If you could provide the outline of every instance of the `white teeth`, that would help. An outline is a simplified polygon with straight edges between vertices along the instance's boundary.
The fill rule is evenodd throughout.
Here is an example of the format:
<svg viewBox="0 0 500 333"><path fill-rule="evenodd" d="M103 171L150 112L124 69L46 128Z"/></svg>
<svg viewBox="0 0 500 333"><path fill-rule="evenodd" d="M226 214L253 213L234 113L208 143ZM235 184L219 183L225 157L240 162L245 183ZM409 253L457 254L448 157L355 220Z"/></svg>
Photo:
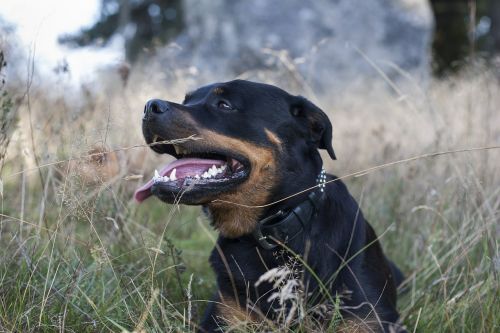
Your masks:
<svg viewBox="0 0 500 333"><path fill-rule="evenodd" d="M166 182L170 181L169 177L168 176L164 176L162 177L157 170L155 170L154 175L152 179L154 183L161 182Z"/></svg>
<svg viewBox="0 0 500 333"><path fill-rule="evenodd" d="M225 171L227 167L227 165L223 165L219 167L219 168L214 165L213 165L201 175L201 178L208 179L206 178L211 178ZM198 179L196 176L194 177ZM197 175L198 177L200 176L198 175Z"/></svg>
<svg viewBox="0 0 500 333"><path fill-rule="evenodd" d="M182 153L181 152L181 150L179 146L175 145L174 146L175 152L178 154Z"/></svg>
<svg viewBox="0 0 500 333"><path fill-rule="evenodd" d="M200 175L201 174L197 174L193 177L196 179L207 179L212 178L219 174L224 172L227 168L226 164L223 165L217 168L214 164L210 168ZM170 176L161 176L157 170L154 171L154 175L152 179L155 183L159 182L163 182L174 181L178 179L176 173L177 170L175 168L171 171Z"/></svg>

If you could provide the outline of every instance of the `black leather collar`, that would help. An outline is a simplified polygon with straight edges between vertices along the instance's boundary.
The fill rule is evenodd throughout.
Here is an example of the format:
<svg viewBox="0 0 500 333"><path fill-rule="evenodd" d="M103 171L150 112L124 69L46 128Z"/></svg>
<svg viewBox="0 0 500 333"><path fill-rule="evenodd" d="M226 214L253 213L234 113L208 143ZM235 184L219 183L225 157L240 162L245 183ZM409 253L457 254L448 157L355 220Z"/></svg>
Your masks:
<svg viewBox="0 0 500 333"><path fill-rule="evenodd" d="M307 199L290 211L280 211L259 221L256 228L253 233L253 237L261 247L267 250L271 250L279 246L280 243L285 244L296 237L305 230L306 227L317 213L325 195L323 191L318 192L314 191L309 194Z"/></svg>

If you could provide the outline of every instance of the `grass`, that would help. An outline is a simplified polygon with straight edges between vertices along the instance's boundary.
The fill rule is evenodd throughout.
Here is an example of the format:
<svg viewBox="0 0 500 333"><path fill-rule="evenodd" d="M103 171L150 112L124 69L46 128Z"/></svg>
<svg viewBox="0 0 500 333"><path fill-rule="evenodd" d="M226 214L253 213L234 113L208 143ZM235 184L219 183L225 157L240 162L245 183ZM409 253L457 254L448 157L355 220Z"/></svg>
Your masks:
<svg viewBox="0 0 500 333"><path fill-rule="evenodd" d="M82 92L70 94L63 85L34 85L30 93L30 105L21 105L19 127L14 136L0 177L4 186L0 214L0 331L19 332L193 331L215 287L207 259L216 236L197 207L167 206L153 199L139 206L131 200L131 192L142 181L136 175L150 175L153 168L165 161L144 148L120 149L142 144L139 126L143 102L152 97L180 100L186 90L201 84L197 77L180 80L186 74L173 71L165 73L154 64L133 70L129 84L123 87L114 73L102 74L100 91L83 88ZM399 164L345 180L381 239L384 249L408 276L407 292L400 295L399 308L409 332L496 332L500 330L499 254L500 150L489 150L446 155ZM441 81L431 80L426 90L404 85L393 93L373 87L357 94L315 96L316 102L331 114L334 126L334 145L339 162L324 161L328 170L340 176L414 155L443 150L499 145L500 83L483 68L475 68ZM51 163L85 155L94 147L118 151L97 162L91 157L56 164ZM268 323L256 325L235 324L232 331L264 331ZM306 320L296 327L273 327L282 331L309 331ZM276 83L286 88L285 72ZM298 87L295 92L307 91L306 87ZM31 136L37 148L31 146ZM28 106L32 124L27 116Z"/></svg>

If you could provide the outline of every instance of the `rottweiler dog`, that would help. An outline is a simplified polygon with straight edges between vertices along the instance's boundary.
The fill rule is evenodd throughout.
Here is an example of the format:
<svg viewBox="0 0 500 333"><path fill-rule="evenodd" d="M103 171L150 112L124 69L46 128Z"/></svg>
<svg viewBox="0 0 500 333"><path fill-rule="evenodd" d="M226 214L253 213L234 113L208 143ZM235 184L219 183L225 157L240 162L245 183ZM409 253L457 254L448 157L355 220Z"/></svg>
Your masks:
<svg viewBox="0 0 500 333"><path fill-rule="evenodd" d="M146 102L141 127L146 141L156 153L173 155L176 160L157 171L152 179L136 191L135 198L140 202L152 195L167 203L202 205L219 237L209 259L216 276L218 288L200 325L200 332L221 331L233 318L260 321L264 316L272 321L283 308L278 299L269 296L278 291L272 281L259 281L260 277L273 268L287 267L291 257L298 263L303 291L311 305L326 301L325 293L340 301L340 311L343 321L338 331L403 331L396 306L397 288L404 276L395 265L385 257L374 230L364 218L360 208L343 183L334 176L325 173L319 149L325 149L331 159L336 159L332 144L332 125L325 113L306 98L292 95L275 86L241 80L207 85L187 94L182 104L156 99ZM194 136L198 139L175 144L161 142Z"/></svg>

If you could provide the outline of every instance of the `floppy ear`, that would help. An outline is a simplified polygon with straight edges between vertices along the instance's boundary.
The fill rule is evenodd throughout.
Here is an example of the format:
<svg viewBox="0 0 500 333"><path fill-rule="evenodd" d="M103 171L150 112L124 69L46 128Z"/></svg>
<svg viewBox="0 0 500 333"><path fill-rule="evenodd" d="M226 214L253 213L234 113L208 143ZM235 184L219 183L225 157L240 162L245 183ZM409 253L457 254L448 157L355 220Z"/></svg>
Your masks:
<svg viewBox="0 0 500 333"><path fill-rule="evenodd" d="M297 96L292 103L290 111L294 117L302 118L305 123L307 124L309 131L310 142L316 145L318 149L326 149L330 157L334 160L337 160L332 145L332 125L328 117L321 109L305 98L301 96Z"/></svg>

